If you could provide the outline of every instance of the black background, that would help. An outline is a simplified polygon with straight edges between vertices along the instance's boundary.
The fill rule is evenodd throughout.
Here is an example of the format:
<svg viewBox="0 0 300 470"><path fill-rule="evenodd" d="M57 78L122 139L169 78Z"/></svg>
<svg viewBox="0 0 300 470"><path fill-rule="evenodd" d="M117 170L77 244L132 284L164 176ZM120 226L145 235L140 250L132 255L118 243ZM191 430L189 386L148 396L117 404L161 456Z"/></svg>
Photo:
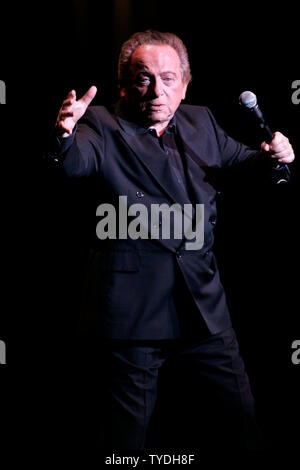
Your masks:
<svg viewBox="0 0 300 470"><path fill-rule="evenodd" d="M245 4L236 8L219 4L204 5L193 2L139 1L107 2L78 1L42 3L38 5L14 6L9 13L9 27L1 32L2 55L0 77L7 85L7 104L0 107L1 125L2 195L2 269L4 274L0 338L7 343L7 366L0 369L5 377L2 391L14 402L8 409L8 424L13 436L18 422L22 433L26 432L28 420L33 422L36 430L47 443L50 423L61 429L53 443L54 448L60 443L72 452L72 440L67 437L80 409L80 397L76 396L78 381L76 358L84 344L77 330L77 315L88 243L87 228L90 222L87 204L88 184L65 181L62 176L44 168L42 157L60 105L70 89L75 88L79 97L93 84L99 88L93 104L107 104L117 99L116 74L117 58L121 44L135 31L151 28L173 32L181 37L189 50L193 78L185 102L209 107L223 128L233 137L250 145L259 146L262 137L254 122L238 105L238 95L245 90L253 90L271 126L287 135L298 153L300 148L299 131L300 106L292 103L292 82L299 77L297 64L296 15L292 7L263 9ZM259 181L236 182L220 199L216 249L233 320L254 393L268 452L273 455L282 450L287 457L295 450L299 432L299 367L291 363L291 343L300 336L298 325L298 176L297 162L292 165L293 177L290 185L275 186Z"/></svg>

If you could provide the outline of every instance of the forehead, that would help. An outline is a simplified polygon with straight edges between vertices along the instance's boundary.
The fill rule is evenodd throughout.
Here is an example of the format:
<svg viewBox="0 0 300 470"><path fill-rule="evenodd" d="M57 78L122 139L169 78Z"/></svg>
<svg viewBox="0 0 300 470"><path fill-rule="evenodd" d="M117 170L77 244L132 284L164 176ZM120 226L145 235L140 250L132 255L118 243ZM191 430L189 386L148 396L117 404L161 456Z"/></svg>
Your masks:
<svg viewBox="0 0 300 470"><path fill-rule="evenodd" d="M148 45L141 45L136 48L132 55L131 60L131 66L135 69L143 69L147 68L152 69L160 69L160 71L166 70L170 70L178 71L180 68L180 60L178 54L174 48L168 45L156 45L150 44Z"/></svg>

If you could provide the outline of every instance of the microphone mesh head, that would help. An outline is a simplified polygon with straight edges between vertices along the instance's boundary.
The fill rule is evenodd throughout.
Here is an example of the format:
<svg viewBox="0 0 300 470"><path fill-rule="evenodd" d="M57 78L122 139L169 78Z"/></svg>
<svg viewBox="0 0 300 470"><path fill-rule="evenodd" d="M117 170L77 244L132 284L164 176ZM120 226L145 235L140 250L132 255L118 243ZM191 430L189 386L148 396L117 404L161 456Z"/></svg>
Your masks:
<svg viewBox="0 0 300 470"><path fill-rule="evenodd" d="M240 95L239 100L240 104L241 104L246 107L251 109L252 108L257 105L257 98L255 94L250 91L245 91Z"/></svg>

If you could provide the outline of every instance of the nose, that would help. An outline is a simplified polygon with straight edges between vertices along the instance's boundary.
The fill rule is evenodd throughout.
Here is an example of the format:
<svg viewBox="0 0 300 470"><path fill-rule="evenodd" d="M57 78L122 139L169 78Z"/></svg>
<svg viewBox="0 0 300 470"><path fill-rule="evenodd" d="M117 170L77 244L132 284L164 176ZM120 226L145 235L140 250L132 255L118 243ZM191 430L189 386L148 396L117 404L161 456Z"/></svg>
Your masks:
<svg viewBox="0 0 300 470"><path fill-rule="evenodd" d="M158 79L155 79L154 83L153 84L153 91L156 97L158 97L162 95L163 93L162 85Z"/></svg>

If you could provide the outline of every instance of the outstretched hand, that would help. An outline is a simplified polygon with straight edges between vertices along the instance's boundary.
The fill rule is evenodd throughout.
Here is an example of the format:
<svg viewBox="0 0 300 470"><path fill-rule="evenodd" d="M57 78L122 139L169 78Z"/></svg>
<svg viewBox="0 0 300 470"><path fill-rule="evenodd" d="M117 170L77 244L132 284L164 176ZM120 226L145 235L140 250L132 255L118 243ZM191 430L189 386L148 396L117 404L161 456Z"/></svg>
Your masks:
<svg viewBox="0 0 300 470"><path fill-rule="evenodd" d="M95 86L91 86L87 92L83 95L81 99L76 100L76 90L71 90L68 94L67 98L63 102L62 106L59 111L56 122L56 131L59 136L66 137L72 134L74 128L77 122L84 114L88 106L94 98L97 92L97 88Z"/></svg>

